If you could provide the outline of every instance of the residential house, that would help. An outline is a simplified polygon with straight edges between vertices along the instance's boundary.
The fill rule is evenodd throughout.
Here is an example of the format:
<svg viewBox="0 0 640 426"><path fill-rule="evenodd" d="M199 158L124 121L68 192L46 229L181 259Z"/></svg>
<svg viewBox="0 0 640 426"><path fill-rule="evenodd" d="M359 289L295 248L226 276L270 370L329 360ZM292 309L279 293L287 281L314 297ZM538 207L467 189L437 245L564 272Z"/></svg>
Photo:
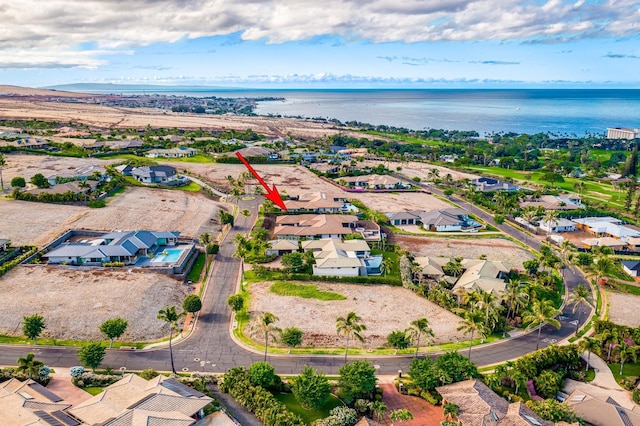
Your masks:
<svg viewBox="0 0 640 426"><path fill-rule="evenodd" d="M114 169L120 173L124 176L131 176L134 167L130 165L123 165L125 164L117 166Z"/></svg>
<svg viewBox="0 0 640 426"><path fill-rule="evenodd" d="M65 425L74 426L81 424L70 416L64 410L68 409L71 405L62 398L31 379L23 381L13 378L0 384L0 417L2 425L21 426L30 426Z"/></svg>
<svg viewBox="0 0 640 426"><path fill-rule="evenodd" d="M143 141L136 139L130 140L112 140L96 141L90 145L84 145L83 147L87 149L94 150L103 150L107 149L114 150L130 150L139 148L143 147L144 143Z"/></svg>
<svg viewBox="0 0 640 426"><path fill-rule="evenodd" d="M447 231L460 231L467 228L475 228L480 227L480 224L470 219L468 212L460 208L450 208L452 209L437 210L421 213L420 218L424 228L430 231L444 232Z"/></svg>
<svg viewBox="0 0 640 426"><path fill-rule="evenodd" d="M48 176L47 179L50 185L56 185L60 179L65 180L78 180L85 181L91 178L95 181L101 182L108 178L107 170L103 167L98 165L90 165L77 168L72 172L55 174Z"/></svg>
<svg viewBox="0 0 640 426"><path fill-rule="evenodd" d="M177 179L176 170L174 167L165 165L160 165L156 166L148 166L136 167L131 170L131 174L137 181L148 184L169 182Z"/></svg>
<svg viewBox="0 0 640 426"><path fill-rule="evenodd" d="M31 137L20 139L12 141L3 141L4 146L11 146L16 148L35 149L44 149L49 147L49 142L45 140L39 138Z"/></svg>
<svg viewBox="0 0 640 426"><path fill-rule="evenodd" d="M631 276L636 277L640 276L640 261L632 260L622 260L621 263L623 270Z"/></svg>
<svg viewBox="0 0 640 426"><path fill-rule="evenodd" d="M203 417L203 408L211 402L211 398L173 379L160 375L148 381L135 374L126 374L121 380L107 387L99 394L79 404L68 410L71 415L86 424L108 426L130 426L141 425L186 426L195 424L197 420Z"/></svg>
<svg viewBox="0 0 640 426"><path fill-rule="evenodd" d="M592 217L573 219L573 222L577 223L577 228L584 230L593 234L596 236L609 237L620 239L627 238L640 237L640 231L627 225L622 225L622 220L608 216L606 217Z"/></svg>
<svg viewBox="0 0 640 426"><path fill-rule="evenodd" d="M414 261L421 269L420 274L426 278L434 280L438 282L445 278L445 274L443 268L443 266L451 260L448 258L426 257L415 257Z"/></svg>
<svg viewBox="0 0 640 426"><path fill-rule="evenodd" d="M534 198L529 195L520 205L521 208L533 207L537 208L541 208L545 210L573 210L584 209L585 206L579 197L568 195L559 196L551 195L543 195L538 198Z"/></svg>
<svg viewBox="0 0 640 426"><path fill-rule="evenodd" d="M386 215L389 219L390 223L395 226L406 225L418 225L419 222L421 222L420 214L425 212L421 211L413 210L415 211L407 211L387 213Z"/></svg>
<svg viewBox="0 0 640 426"><path fill-rule="evenodd" d="M240 149L232 153L234 157L239 153L245 158L256 157L266 157L272 159L270 156L276 154L275 160L278 158L275 149L266 148L258 146L251 146L244 148ZM230 155L228 154L222 154L225 155Z"/></svg>
<svg viewBox="0 0 640 426"><path fill-rule="evenodd" d="M340 165L329 163L313 163L309 165L309 169L317 171L321 173L330 173L328 174L337 173L340 169Z"/></svg>
<svg viewBox="0 0 640 426"><path fill-rule="evenodd" d="M409 189L413 186L409 183L392 176L373 174L371 175L367 175L347 177L342 177L337 180L339 183L344 182L347 187L352 188L359 188L371 190Z"/></svg>
<svg viewBox="0 0 640 426"><path fill-rule="evenodd" d="M6 252L8 249L11 243L12 242L8 239L4 239L0 238L0 252Z"/></svg>
<svg viewBox="0 0 640 426"><path fill-rule="evenodd" d="M601 396L596 396L588 394L581 389L576 389L566 398L565 402L575 413L578 417L586 422L586 424L596 426L640 426L640 413L628 408L621 406L611 395Z"/></svg>
<svg viewBox="0 0 640 426"><path fill-rule="evenodd" d="M585 248L591 249L595 247L600 247L604 246L609 247L613 250L623 250L627 245L626 241L611 237L599 237L597 238L590 238L582 240L581 242Z"/></svg>
<svg viewBox="0 0 640 426"><path fill-rule="evenodd" d="M313 192L290 197L290 199L284 201L286 207L289 212L310 211L320 214L327 213L335 213L351 211L359 211L347 201L345 197L340 194L335 194L320 192Z"/></svg>
<svg viewBox="0 0 640 426"><path fill-rule="evenodd" d="M313 274L321 276L364 276L374 274L381 274L380 267L382 260L382 256L370 256L370 248L366 241L357 239L343 241L337 238L331 238L327 239L313 240L304 241L300 244L303 250L313 252L315 263L313 266Z"/></svg>
<svg viewBox="0 0 640 426"><path fill-rule="evenodd" d="M299 250L298 241L282 239L268 241L270 247L266 249L265 254L267 256L275 255L280 256L284 254L295 252Z"/></svg>
<svg viewBox="0 0 640 426"><path fill-rule="evenodd" d="M554 426L553 422L544 420L527 407L521 402L510 403L498 395L478 379L472 379L448 385L436 387L437 392L443 397L443 404L452 403L458 406L458 419L463 426L510 426L514 425L547 426Z"/></svg>
<svg viewBox="0 0 640 426"><path fill-rule="evenodd" d="M471 180L471 185L478 191L486 192L495 191L509 191L509 192L517 190L521 188L513 183L505 182L492 178L482 177Z"/></svg>
<svg viewBox="0 0 640 426"><path fill-rule="evenodd" d="M640 251L640 237L631 237L626 239L626 249L632 251Z"/></svg>
<svg viewBox="0 0 640 426"><path fill-rule="evenodd" d="M196 149L183 146L167 149L154 149L147 152L146 156L150 158L184 158L193 156L197 153Z"/></svg>
<svg viewBox="0 0 640 426"><path fill-rule="evenodd" d="M509 270L502 262L485 260L469 259L463 259L461 263L465 270L453 287L454 292L458 288L463 288L467 291L471 291L481 289L487 292L497 294L504 290L506 285L505 280Z"/></svg>
<svg viewBox="0 0 640 426"><path fill-rule="evenodd" d="M544 231L550 233L571 232L576 231L576 223L568 219L564 218L558 218L554 221L541 221L539 227Z"/></svg>
<svg viewBox="0 0 640 426"><path fill-rule="evenodd" d="M81 182L77 181L73 181L59 184L45 188L33 188L28 190L29 194L37 195L41 193L56 194L63 194L69 192L73 192L74 194L78 194L82 193L87 194L93 191L97 188L98 182L88 180L84 183L89 187L81 187Z"/></svg>
<svg viewBox="0 0 640 426"><path fill-rule="evenodd" d="M276 219L276 225L273 232L274 236L278 239L302 240L307 239L334 238L340 238L353 233L357 233L363 236L366 241L379 241L382 235L379 225L372 221L360 220L355 216L351 215L337 214L325 215L327 214L301 214L299 215L290 215L278 216Z"/></svg>
<svg viewBox="0 0 640 426"><path fill-rule="evenodd" d="M143 231L115 232L104 234L98 238L77 242L65 242L42 256L51 264L90 265L100 265L111 262L122 262L128 265L135 264L139 256L150 256L168 246L176 246L180 232L159 232L142 230Z"/></svg>

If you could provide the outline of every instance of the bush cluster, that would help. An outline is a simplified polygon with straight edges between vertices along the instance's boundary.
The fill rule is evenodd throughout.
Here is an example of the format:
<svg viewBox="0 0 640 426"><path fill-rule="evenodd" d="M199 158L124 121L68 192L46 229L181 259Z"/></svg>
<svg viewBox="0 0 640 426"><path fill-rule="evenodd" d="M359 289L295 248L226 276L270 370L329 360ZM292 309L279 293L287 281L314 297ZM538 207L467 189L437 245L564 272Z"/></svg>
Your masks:
<svg viewBox="0 0 640 426"><path fill-rule="evenodd" d="M6 273L11 269L16 266L29 257L38 251L36 246L23 246L19 249L23 252L20 255L10 261L3 263L0 267L0 277Z"/></svg>
<svg viewBox="0 0 640 426"><path fill-rule="evenodd" d="M5 368L0 368L0 383L4 382L13 378L23 381L29 379L29 374L25 372L20 372L17 368L13 367L9 367ZM48 374L46 375L34 375L33 380L44 386L46 386L50 382L51 378ZM42 365L41 370L45 367L50 370L50 368Z"/></svg>
<svg viewBox="0 0 640 426"><path fill-rule="evenodd" d="M119 262L115 261L113 262L106 262L101 265L104 267L124 267L125 265L125 263L123 262Z"/></svg>
<svg viewBox="0 0 640 426"><path fill-rule="evenodd" d="M72 383L76 386L81 388L88 387L105 387L110 385L123 378L121 375L105 374L96 374L89 372L84 372L75 376L72 375Z"/></svg>
<svg viewBox="0 0 640 426"><path fill-rule="evenodd" d="M234 367L223 376L223 383L219 386L222 391L229 394L238 402L252 412L267 426L301 426L305 425L302 419L298 416L288 411L285 406L281 403L268 391L262 387L251 383L249 371L243 367Z"/></svg>

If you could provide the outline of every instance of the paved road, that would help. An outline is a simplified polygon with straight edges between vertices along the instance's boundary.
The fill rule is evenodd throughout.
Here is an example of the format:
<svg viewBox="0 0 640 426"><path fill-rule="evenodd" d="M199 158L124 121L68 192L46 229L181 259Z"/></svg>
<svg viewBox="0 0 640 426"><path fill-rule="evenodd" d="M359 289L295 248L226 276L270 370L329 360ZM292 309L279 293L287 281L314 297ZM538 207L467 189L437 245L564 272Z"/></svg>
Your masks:
<svg viewBox="0 0 640 426"><path fill-rule="evenodd" d="M240 201L240 209L249 209L254 214L247 218L239 215L233 228L220 248L209 277L206 292L203 298L203 309L195 330L190 337L173 346L176 369L193 372L223 372L236 365L247 365L263 359L263 355L246 350L235 343L230 337L229 328L231 313L226 301L227 297L235 292L240 272L240 261L232 256L235 250L232 238L238 233L247 233L251 228L257 211L258 201ZM487 365L519 357L534 350L536 346L537 331L510 340L473 348L471 358L480 365ZM169 354L167 348L135 352L108 350L103 366L108 366L115 369L138 370L149 368L166 371L170 369ZM68 367L78 364L75 348L64 347L43 347L0 345L0 365L14 365L16 359L29 351L35 352L37 357L48 365ZM280 374L298 373L306 364L324 370L327 374L336 374L343 363L343 357L339 356L270 356L269 360ZM547 325L543 327L540 348L561 340L575 333L576 325L570 323L581 313L581 325L588 317L586 308L573 314L570 307L566 307L560 320L563 326L559 330ZM411 359L408 355L393 357L368 357L378 368L379 374L395 374L399 369L406 370ZM586 282L578 270L570 269L566 275L566 283L569 291L578 284ZM491 216L465 201L454 198L463 208L489 222L494 223ZM495 225L514 238L525 241L524 233L507 225ZM540 241L528 237L528 243L532 248L540 249ZM441 193L436 188L428 188L435 193Z"/></svg>

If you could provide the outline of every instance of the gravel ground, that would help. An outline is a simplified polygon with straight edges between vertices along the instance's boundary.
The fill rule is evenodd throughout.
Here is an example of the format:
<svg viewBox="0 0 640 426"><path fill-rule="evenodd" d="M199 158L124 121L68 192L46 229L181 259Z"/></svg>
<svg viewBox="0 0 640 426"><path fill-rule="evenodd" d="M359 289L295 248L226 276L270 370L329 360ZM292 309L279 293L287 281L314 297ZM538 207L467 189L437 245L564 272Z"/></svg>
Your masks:
<svg viewBox="0 0 640 426"><path fill-rule="evenodd" d="M3 297L3 304L0 313L0 334L22 335L21 321L24 316L40 313L45 317L47 327L43 335L63 339L102 339L98 326L107 319L119 316L130 322L123 339L145 341L160 338L168 333L168 327L156 317L158 311L168 305L180 306L188 290L180 281L163 274L125 270L105 271L80 271L58 267L32 266L21 266L14 269L0 279L0 287Z"/></svg>
<svg viewBox="0 0 640 426"><path fill-rule="evenodd" d="M394 235L393 240L401 247L407 249L411 253L418 256L451 257L449 258L460 257L472 259L478 259L482 254L486 255L488 260L501 261L510 268L514 268L523 269L522 262L534 258L532 254L509 240L498 238L440 238L398 235Z"/></svg>
<svg viewBox="0 0 640 426"><path fill-rule="evenodd" d="M614 323L631 327L637 327L640 323L640 311L638 307L640 304L640 296L625 293L609 292L607 294L609 305L609 309L608 313L610 321Z"/></svg>
<svg viewBox="0 0 640 426"><path fill-rule="evenodd" d="M275 324L282 329L294 326L304 331L304 346L329 347L339 347L344 345L344 337L336 335L336 317L345 316L352 310L362 317L362 323L368 328L363 334L366 343L355 342L357 347L375 348L385 346L386 336L394 330L403 330L409 327L410 322L421 317L427 317L435 334L437 342L448 342L465 338L456 329L460 321L459 317L427 300L416 295L410 290L398 287L385 286L314 282L319 289L336 292L345 296L346 300L336 301L323 301L287 296L278 296L269 291L270 283L259 283L251 284L251 297L250 308L252 316L259 312L273 312L280 320Z"/></svg>

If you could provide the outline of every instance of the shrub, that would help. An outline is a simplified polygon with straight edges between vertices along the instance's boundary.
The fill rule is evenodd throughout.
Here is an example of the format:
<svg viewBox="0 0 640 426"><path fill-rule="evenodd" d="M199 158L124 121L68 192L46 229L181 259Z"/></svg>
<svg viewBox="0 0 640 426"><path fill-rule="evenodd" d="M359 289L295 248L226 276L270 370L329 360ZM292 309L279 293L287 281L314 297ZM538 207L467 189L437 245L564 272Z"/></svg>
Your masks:
<svg viewBox="0 0 640 426"><path fill-rule="evenodd" d="M160 374L156 371L153 369L149 368L142 371L138 374L141 377L146 380L150 380L156 377Z"/></svg>
<svg viewBox="0 0 640 426"><path fill-rule="evenodd" d="M292 380L292 392L298 402L305 408L319 408L323 406L327 400L331 391L331 387L328 380L324 374L315 370L314 368L306 366L301 373Z"/></svg>
<svg viewBox="0 0 640 426"><path fill-rule="evenodd" d="M106 204L104 200L90 200L88 204L88 207L93 208L103 208L107 205Z"/></svg>
<svg viewBox="0 0 640 426"><path fill-rule="evenodd" d="M264 388L268 388L273 385L275 376L275 370L269 363L265 362L257 362L252 364L249 368L249 375L251 384L255 386L260 386Z"/></svg>
<svg viewBox="0 0 640 426"><path fill-rule="evenodd" d="M206 254L217 254L219 251L219 245L215 243L208 243L206 247Z"/></svg>
<svg viewBox="0 0 640 426"><path fill-rule="evenodd" d="M635 404L640 404L640 389L636 388L632 391L632 398Z"/></svg>
<svg viewBox="0 0 640 426"><path fill-rule="evenodd" d="M38 374L40 377L44 377L48 376L51 372L51 368L50 367L46 365L43 365L39 367Z"/></svg>
<svg viewBox="0 0 640 426"><path fill-rule="evenodd" d="M119 262L115 261L113 262L106 262L101 265L104 267L124 267L125 265L125 263L123 262Z"/></svg>
<svg viewBox="0 0 640 426"><path fill-rule="evenodd" d="M83 373L84 373L84 367L80 366L75 366L70 368L70 374L72 378L75 378L79 376Z"/></svg>
<svg viewBox="0 0 640 426"><path fill-rule="evenodd" d="M18 188L22 188L26 187L26 182L24 178L19 176L17 176L11 179L11 186L15 188L18 187Z"/></svg>
<svg viewBox="0 0 640 426"><path fill-rule="evenodd" d="M534 378L536 388L536 392L543 398L555 398L561 387L562 383L563 375L559 373L549 370L543 370L539 375Z"/></svg>
<svg viewBox="0 0 640 426"><path fill-rule="evenodd" d="M375 372L375 367L369 362L356 360L346 364L339 369L340 376L338 380L338 388L337 392L339 397L348 404L357 399L371 399L375 390L376 381Z"/></svg>
<svg viewBox="0 0 640 426"><path fill-rule="evenodd" d="M355 425L358 420L358 416L356 410L347 407L341 406L343 407L336 407L330 411L330 416L324 419L319 420L314 423L315 426L350 426Z"/></svg>

